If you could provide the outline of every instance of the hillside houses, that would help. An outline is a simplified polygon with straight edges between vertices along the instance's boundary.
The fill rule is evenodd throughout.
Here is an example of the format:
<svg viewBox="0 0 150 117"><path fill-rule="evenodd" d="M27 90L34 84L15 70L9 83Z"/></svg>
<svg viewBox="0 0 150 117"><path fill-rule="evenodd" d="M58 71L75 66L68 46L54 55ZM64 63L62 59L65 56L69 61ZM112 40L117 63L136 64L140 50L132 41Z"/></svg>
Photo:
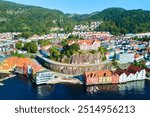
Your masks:
<svg viewBox="0 0 150 117"><path fill-rule="evenodd" d="M99 25L103 23L101 20L101 22L97 21L93 22L92 22L88 25L80 24L82 25L75 25L74 30L77 31L87 31L96 29Z"/></svg>
<svg viewBox="0 0 150 117"><path fill-rule="evenodd" d="M0 33L0 40L11 40L15 38L15 36L19 35L20 34L22 33L14 32L7 32L5 33Z"/></svg>

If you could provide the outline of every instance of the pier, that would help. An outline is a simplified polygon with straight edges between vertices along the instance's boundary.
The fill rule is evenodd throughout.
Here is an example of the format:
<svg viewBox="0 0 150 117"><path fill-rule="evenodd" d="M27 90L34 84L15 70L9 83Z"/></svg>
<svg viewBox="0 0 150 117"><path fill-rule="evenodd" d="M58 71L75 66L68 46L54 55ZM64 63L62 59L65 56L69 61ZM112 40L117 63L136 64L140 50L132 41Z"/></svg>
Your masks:
<svg viewBox="0 0 150 117"><path fill-rule="evenodd" d="M55 79L50 81L48 84L57 84L61 83L74 84L83 84L80 80L73 78L65 78L59 77Z"/></svg>

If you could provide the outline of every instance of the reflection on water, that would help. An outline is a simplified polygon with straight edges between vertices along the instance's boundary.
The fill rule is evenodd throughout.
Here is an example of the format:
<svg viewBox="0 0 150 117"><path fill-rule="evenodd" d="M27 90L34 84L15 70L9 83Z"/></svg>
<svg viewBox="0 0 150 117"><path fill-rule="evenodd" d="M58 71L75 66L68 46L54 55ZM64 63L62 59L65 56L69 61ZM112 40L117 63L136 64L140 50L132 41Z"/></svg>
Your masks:
<svg viewBox="0 0 150 117"><path fill-rule="evenodd" d="M146 80L147 81L140 81L130 82L123 84L102 85L95 85L91 86L79 85L63 84L49 85L41 85L37 86L33 83L32 83L30 79L24 76L19 75L19 76L3 81L3 82L5 85L1 87L0 88L0 99L6 100L8 99L13 100L35 100L39 99L46 100L71 100L69 99L75 100L79 100L77 99L84 100L94 100L94 99L98 100L102 99L102 100L127 99L131 99L129 100L136 99L150 99L150 81Z"/></svg>
<svg viewBox="0 0 150 117"><path fill-rule="evenodd" d="M42 97L41 98L47 96L54 90L54 85L40 85L36 87L37 89L37 97L40 97L38 98Z"/></svg>
<svg viewBox="0 0 150 117"><path fill-rule="evenodd" d="M137 93L141 94L139 93L144 93L145 82L144 80L142 81L138 81L130 82L123 84L117 84L103 85L99 85L87 86L86 89L87 93L92 94L99 92L117 92L123 95L127 92L128 92L132 90L132 94L134 91L137 95Z"/></svg>
<svg viewBox="0 0 150 117"><path fill-rule="evenodd" d="M119 90L122 95L126 95L124 94L129 93L129 91L132 91L132 94L143 94L144 93L145 81L146 80L141 80L143 81L139 81L129 82L124 84L120 84L119 86Z"/></svg>

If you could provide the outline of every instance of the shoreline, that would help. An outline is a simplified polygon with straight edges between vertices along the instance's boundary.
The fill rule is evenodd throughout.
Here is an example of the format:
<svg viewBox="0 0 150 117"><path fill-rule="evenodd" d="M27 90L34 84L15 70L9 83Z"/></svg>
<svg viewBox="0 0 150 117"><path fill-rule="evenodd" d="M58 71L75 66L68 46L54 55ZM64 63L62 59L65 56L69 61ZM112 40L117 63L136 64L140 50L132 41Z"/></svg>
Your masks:
<svg viewBox="0 0 150 117"><path fill-rule="evenodd" d="M2 78L0 80L0 82L7 80L17 75L12 75L4 78Z"/></svg>
<svg viewBox="0 0 150 117"><path fill-rule="evenodd" d="M0 86L3 86L4 84L0 82Z"/></svg>
<svg viewBox="0 0 150 117"><path fill-rule="evenodd" d="M150 77L145 77L147 78L145 79L150 81Z"/></svg>
<svg viewBox="0 0 150 117"><path fill-rule="evenodd" d="M112 85L117 84L118 85L125 84L131 82L140 81L145 80L149 80L150 82L150 78L146 78L144 79L134 80L120 83L105 83L93 84L86 84L85 82L86 87L87 86L100 85Z"/></svg>
<svg viewBox="0 0 150 117"><path fill-rule="evenodd" d="M59 77L59 78L54 79L47 83L48 84L62 84L60 83L65 84L67 83L68 84L76 84L83 85L83 84L80 80L73 78L63 78Z"/></svg>

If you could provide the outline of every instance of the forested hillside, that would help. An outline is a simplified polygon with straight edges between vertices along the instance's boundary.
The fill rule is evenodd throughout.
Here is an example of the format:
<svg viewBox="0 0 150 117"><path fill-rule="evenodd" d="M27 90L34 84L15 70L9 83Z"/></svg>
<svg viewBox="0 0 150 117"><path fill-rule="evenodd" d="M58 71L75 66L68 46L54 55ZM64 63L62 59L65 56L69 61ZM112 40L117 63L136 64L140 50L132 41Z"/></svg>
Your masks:
<svg viewBox="0 0 150 117"><path fill-rule="evenodd" d="M88 24L89 22L96 21L103 21L103 23L96 29L94 30L99 31L108 31L113 34L116 35L128 33L137 33L150 31L150 11L146 11L141 9L135 10L127 10L120 8L109 8L104 10L100 12L99 11L91 13L92 14L84 14L80 15L76 14L65 14L59 10L55 10L38 7L32 6L23 5L10 2L8 2L0 0L0 32L9 32L9 31L13 32L17 31L18 32L25 32L37 34L41 35L42 34L49 33L51 28L54 27L59 27L64 29L64 32L69 32L73 31L73 27L77 24Z"/></svg>
<svg viewBox="0 0 150 117"><path fill-rule="evenodd" d="M16 31L23 32L30 32L40 34L48 33L51 28L54 27L60 27L64 28L65 31L70 31L74 24L74 21L66 16L63 12L56 10L47 9L39 7L29 6L12 3L13 2L0 1L0 32L6 32L10 31L12 32Z"/></svg>

